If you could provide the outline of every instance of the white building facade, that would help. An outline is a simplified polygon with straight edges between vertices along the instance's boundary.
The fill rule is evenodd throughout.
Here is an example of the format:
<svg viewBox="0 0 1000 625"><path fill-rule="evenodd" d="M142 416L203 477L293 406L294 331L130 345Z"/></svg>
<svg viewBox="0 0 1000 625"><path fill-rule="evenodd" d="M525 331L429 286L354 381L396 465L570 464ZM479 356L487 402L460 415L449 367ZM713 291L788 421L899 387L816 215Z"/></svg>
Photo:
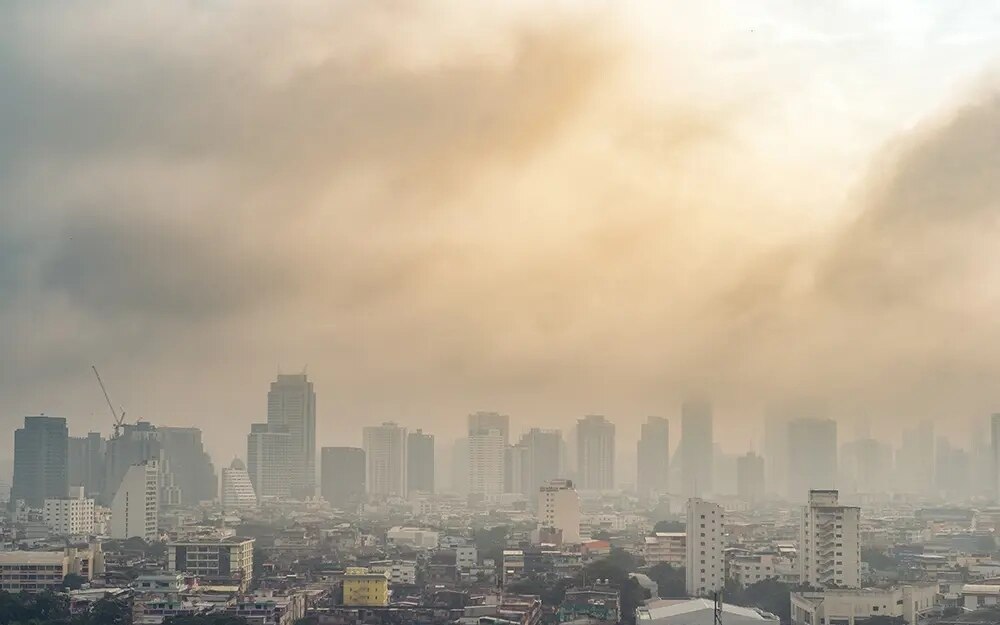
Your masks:
<svg viewBox="0 0 1000 625"><path fill-rule="evenodd" d="M545 529L552 528L561 532L563 544L577 544L581 543L580 526L581 520L580 499L572 481L564 479L553 479L539 489L537 518L540 528Z"/></svg>
<svg viewBox="0 0 1000 625"><path fill-rule="evenodd" d="M115 539L125 539L135 537L151 540L156 539L158 534L159 490L159 477L158 464L154 459L130 466L122 480L112 502L111 513L110 536Z"/></svg>
<svg viewBox="0 0 1000 625"><path fill-rule="evenodd" d="M469 476L469 492L473 494L488 495L502 494L505 489L505 466L506 448L504 433L499 429L493 428L485 429L469 431L468 442L469 458L468 462Z"/></svg>
<svg viewBox="0 0 1000 625"><path fill-rule="evenodd" d="M859 533L860 519L860 508L840 505L838 490L810 490L809 503L803 508L800 529L798 561L799 582L815 587L859 588L861 584L860 565L861 561Z"/></svg>
<svg viewBox="0 0 1000 625"><path fill-rule="evenodd" d="M242 508L252 508L257 506L258 500L248 471L243 463L238 459L234 459L229 468L222 469L220 492L220 498L222 505L225 509Z"/></svg>
<svg viewBox="0 0 1000 625"><path fill-rule="evenodd" d="M379 426L365 427L363 431L363 445L366 461L366 486L368 494L386 497L407 497L407 456L406 452L407 430L393 422L386 422Z"/></svg>
<svg viewBox="0 0 1000 625"><path fill-rule="evenodd" d="M693 497L687 503L686 546L686 592L693 597L706 597L723 590L725 582L724 526L725 518L724 510L720 505Z"/></svg>
<svg viewBox="0 0 1000 625"><path fill-rule="evenodd" d="M53 533L62 536L91 536L94 532L95 508L95 500L84 497L84 489L81 485L69 489L70 497L57 499L46 499L43 508L43 518L45 523Z"/></svg>

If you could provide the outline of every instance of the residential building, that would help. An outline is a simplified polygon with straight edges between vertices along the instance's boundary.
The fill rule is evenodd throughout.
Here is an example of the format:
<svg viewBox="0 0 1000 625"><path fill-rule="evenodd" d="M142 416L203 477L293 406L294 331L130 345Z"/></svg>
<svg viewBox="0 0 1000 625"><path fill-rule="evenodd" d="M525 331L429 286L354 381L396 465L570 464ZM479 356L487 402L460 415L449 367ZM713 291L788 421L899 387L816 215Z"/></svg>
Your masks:
<svg viewBox="0 0 1000 625"><path fill-rule="evenodd" d="M369 563L369 571L373 573L380 573L386 576L391 584L396 584L415 585L417 580L417 563L413 560L385 560L383 561L374 561Z"/></svg>
<svg viewBox="0 0 1000 625"><path fill-rule="evenodd" d="M365 427L363 431L363 445L367 465L366 486L370 495L386 497L406 497L407 479L406 474L407 466L406 455L407 429L393 422L386 422L379 426Z"/></svg>
<svg viewBox="0 0 1000 625"><path fill-rule="evenodd" d="M389 579L385 573L376 573L362 567L347 567L343 579L343 605L349 607L372 607L388 605L389 594L388 589Z"/></svg>
<svg viewBox="0 0 1000 625"><path fill-rule="evenodd" d="M714 454L713 416L712 405L706 401L690 400L683 402L681 410L681 436L679 451L681 464L682 494L690 498L700 497L713 492Z"/></svg>
<svg viewBox="0 0 1000 625"><path fill-rule="evenodd" d="M478 556L477 547L470 545L460 546L455 548L456 556L456 567L461 571L467 571L478 566Z"/></svg>
<svg viewBox="0 0 1000 625"><path fill-rule="evenodd" d="M68 497L48 499L44 501L43 516L44 522L54 534L68 537L89 536L94 534L95 503L93 499L85 497L84 486L70 487Z"/></svg>
<svg viewBox="0 0 1000 625"><path fill-rule="evenodd" d="M803 509L799 537L798 563L800 583L816 587L858 588L861 584L859 527L860 523L860 508L840 505L838 490L810 490L809 502Z"/></svg>
<svg viewBox="0 0 1000 625"><path fill-rule="evenodd" d="M59 591L62 587L65 576L72 573L80 576L88 581L104 573L104 559L100 544L96 543L85 549L70 547L56 551L0 551L0 590L13 593L24 592Z"/></svg>
<svg viewBox="0 0 1000 625"><path fill-rule="evenodd" d="M788 476L789 496L793 501L802 501L813 489L835 489L838 469L837 454L838 449L837 436L837 423L831 419L802 418L789 422L789 472Z"/></svg>
<svg viewBox="0 0 1000 625"><path fill-rule="evenodd" d="M605 580L592 586L578 587L571 587L566 590L564 597L557 610L556 617L559 623L619 623L622 619L620 600L620 594L617 588Z"/></svg>
<svg viewBox="0 0 1000 625"><path fill-rule="evenodd" d="M396 526L391 528L387 532L387 543L396 546L408 546L417 549L436 549L439 544L439 533L428 529L411 527Z"/></svg>
<svg viewBox="0 0 1000 625"><path fill-rule="evenodd" d="M23 426L14 432L14 456L13 477L10 499L12 503L22 499L32 508L41 508L45 500L67 497L69 484L68 469L68 430L65 417L25 416Z"/></svg>
<svg viewBox="0 0 1000 625"><path fill-rule="evenodd" d="M281 428L289 433L289 471L291 496L299 498L315 496L316 413L316 397L313 387L306 374L279 374L275 381L271 383L268 400L267 424L276 429Z"/></svg>
<svg viewBox="0 0 1000 625"><path fill-rule="evenodd" d="M581 515L579 495L575 489L572 481L564 479L555 479L539 488L537 518L540 530L552 529L560 533L562 544L572 545L581 543L580 529Z"/></svg>
<svg viewBox="0 0 1000 625"><path fill-rule="evenodd" d="M728 562L728 576L741 587L746 587L768 579L773 579L788 583L797 584L798 577L792 559L777 553L746 553L732 556Z"/></svg>
<svg viewBox="0 0 1000 625"><path fill-rule="evenodd" d="M355 507L364 500L366 491L366 463L365 452L362 448L346 447L324 447L321 451L321 490L323 498L334 507Z"/></svg>
<svg viewBox="0 0 1000 625"><path fill-rule="evenodd" d="M100 433L92 432L85 437L69 437L68 442L68 473L71 486L84 486L85 496L96 500L104 490L106 442Z"/></svg>
<svg viewBox="0 0 1000 625"><path fill-rule="evenodd" d="M899 619L908 624L914 625L936 606L939 587L937 583L926 583L899 586L887 588L845 589L827 589L822 591L800 592L791 592L791 622L795 625L859 625L874 617L883 617L894 620Z"/></svg>
<svg viewBox="0 0 1000 625"><path fill-rule="evenodd" d="M408 433L407 440L407 489L409 493L418 492L431 493L435 492L435 440L433 435L424 433L421 429Z"/></svg>
<svg viewBox="0 0 1000 625"><path fill-rule="evenodd" d="M645 424L641 425L641 435L637 445L637 486L638 494L642 497L650 497L669 490L669 464L670 460L669 433L669 421L665 418L650 416Z"/></svg>
<svg viewBox="0 0 1000 625"><path fill-rule="evenodd" d="M224 509L253 508L257 506L258 502L251 478L245 464L240 459L235 458L228 468L223 469L222 474L220 499Z"/></svg>
<svg viewBox="0 0 1000 625"><path fill-rule="evenodd" d="M779 625L780 621L779 617L756 608L743 607L725 603L720 603L717 611L715 603L711 599L697 598L698 599L680 600L667 599L650 601L636 608L636 625L714 625L720 621L726 625Z"/></svg>
<svg viewBox="0 0 1000 625"><path fill-rule="evenodd" d="M562 436L560 430L550 430L533 428L521 436L519 447L524 449L523 456L521 490L516 491L526 494L535 494L541 486L561 476Z"/></svg>
<svg viewBox="0 0 1000 625"><path fill-rule="evenodd" d="M933 424L929 421L920 421L903 430L901 444L896 454L896 492L928 496L935 493L935 453Z"/></svg>
<svg viewBox="0 0 1000 625"><path fill-rule="evenodd" d="M293 451L292 438L287 427L263 423L251 424L251 430L247 440L247 470L258 499L285 498L291 496L291 459Z"/></svg>
<svg viewBox="0 0 1000 625"><path fill-rule="evenodd" d="M242 620L248 625L292 625L304 618L306 611L306 594L301 592L295 592L279 595L269 590L263 593L241 598L226 608L226 614Z"/></svg>
<svg viewBox="0 0 1000 625"><path fill-rule="evenodd" d="M147 540L155 540L158 535L159 491L159 473L157 460L149 460L130 467L121 480L119 484L111 505L111 518L110 537L116 539L123 539L138 537Z"/></svg>
<svg viewBox="0 0 1000 625"><path fill-rule="evenodd" d="M162 451L162 459L169 467L172 485L179 490L178 500L181 505L193 506L202 502L215 500L218 496L218 477L210 457L204 448L201 429L193 427L160 426L156 428Z"/></svg>
<svg viewBox="0 0 1000 625"><path fill-rule="evenodd" d="M685 567L687 559L686 532L658 532L644 538L643 556L648 566L663 563L676 567Z"/></svg>
<svg viewBox="0 0 1000 625"><path fill-rule="evenodd" d="M765 463L762 457L751 451L737 459L737 494L743 500L752 504L762 502L765 496Z"/></svg>
<svg viewBox="0 0 1000 625"><path fill-rule="evenodd" d="M468 435L468 446L469 492L478 495L494 495L503 493L505 489L505 457L506 453L505 436L503 430L493 428L470 431Z"/></svg>
<svg viewBox="0 0 1000 625"><path fill-rule="evenodd" d="M505 447L509 444L510 428L510 421L509 416L495 412L480 411L469 415L467 419L468 425L467 431L470 433L480 431L499 430Z"/></svg>
<svg viewBox="0 0 1000 625"><path fill-rule="evenodd" d="M577 445L578 485L583 490L612 490L615 486L615 426L601 415L589 415L577 421Z"/></svg>
<svg viewBox="0 0 1000 625"><path fill-rule="evenodd" d="M686 545L686 590L691 597L706 597L722 590L725 583L725 550L724 533L725 513L720 505L700 499L692 498L687 502Z"/></svg>
<svg viewBox="0 0 1000 625"><path fill-rule="evenodd" d="M201 579L203 583L239 586L242 592L249 587L253 573L253 553L254 539L231 536L217 539L208 538L185 541L175 541L167 543L168 571L188 573Z"/></svg>
<svg viewBox="0 0 1000 625"><path fill-rule="evenodd" d="M770 492L781 498L788 496L788 462L789 458L788 419L782 414L772 409L765 419L763 449L763 454L765 458L765 483Z"/></svg>

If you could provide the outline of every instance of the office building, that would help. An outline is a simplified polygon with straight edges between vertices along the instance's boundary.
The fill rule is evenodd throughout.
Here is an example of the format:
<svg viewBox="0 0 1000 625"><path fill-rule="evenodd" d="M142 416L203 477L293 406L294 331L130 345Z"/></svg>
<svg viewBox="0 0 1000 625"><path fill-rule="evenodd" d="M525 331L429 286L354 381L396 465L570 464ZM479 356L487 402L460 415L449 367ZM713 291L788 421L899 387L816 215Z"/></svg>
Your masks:
<svg viewBox="0 0 1000 625"><path fill-rule="evenodd" d="M386 422L379 426L365 427L363 431L363 446L367 464L366 485L370 495L385 497L407 497L407 479L406 475L407 465L406 454L407 430L394 422Z"/></svg>
<svg viewBox="0 0 1000 625"><path fill-rule="evenodd" d="M501 434L505 448L509 443L510 420L509 416L494 412L481 411L468 415L467 419L468 423L467 431L470 433L480 431L498 430Z"/></svg>
<svg viewBox="0 0 1000 625"><path fill-rule="evenodd" d="M515 491L527 494L536 493L541 486L561 476L561 463L563 439L560 431L533 428L521 436L519 446L523 449L522 462L522 480L523 490Z"/></svg>
<svg viewBox="0 0 1000 625"><path fill-rule="evenodd" d="M68 430L65 417L25 416L23 427L16 430L14 434L14 456L13 479L10 499L12 503L22 499L31 508L42 508L45 500L64 498L68 495Z"/></svg>
<svg viewBox="0 0 1000 625"><path fill-rule="evenodd" d="M505 468L506 448L503 431L496 429L481 429L474 431L470 431L467 439L469 452L468 460L469 478L469 490L470 494L485 495L502 494L505 489Z"/></svg>
<svg viewBox="0 0 1000 625"><path fill-rule="evenodd" d="M773 413L766 417L764 427L765 483L770 492L780 497L788 497L788 462L789 458L788 419L782 415Z"/></svg>
<svg viewBox="0 0 1000 625"><path fill-rule="evenodd" d="M387 606L389 601L388 585L390 581L385 573L376 573L362 567L347 567L343 577L343 605L347 607L370 607Z"/></svg>
<svg viewBox="0 0 1000 625"><path fill-rule="evenodd" d="M600 415L589 415L577 421L577 455L579 486L582 490L612 490L615 486L615 426Z"/></svg>
<svg viewBox="0 0 1000 625"><path fill-rule="evenodd" d="M209 538L181 541L172 541L167 544L168 571L185 573L198 578L205 585L230 585L239 586L242 591L246 591L252 581L253 569L253 553L254 539L232 536L218 539Z"/></svg>
<svg viewBox="0 0 1000 625"><path fill-rule="evenodd" d="M707 597L722 591L725 583L725 554L724 529L725 517L723 508L717 504L692 497L687 504L686 541L686 591L690 597Z"/></svg>
<svg viewBox="0 0 1000 625"><path fill-rule="evenodd" d="M737 494L743 500L752 503L757 503L763 501L765 494L765 463L762 457L751 451L737 459Z"/></svg>
<svg viewBox="0 0 1000 625"><path fill-rule="evenodd" d="M69 537L88 536L94 534L95 504L93 499L85 497L84 486L70 487L68 497L45 499L43 510L43 519L47 527L56 535Z"/></svg>
<svg viewBox="0 0 1000 625"><path fill-rule="evenodd" d="M460 437L455 440L453 444L450 464L451 482L451 492L461 495L467 495L469 492L469 450L467 437Z"/></svg>
<svg viewBox="0 0 1000 625"><path fill-rule="evenodd" d="M581 512L580 507L580 499L572 481L564 479L555 479L540 487L538 497L537 519L540 530L554 530L560 534L562 544L568 545L579 544L581 540L580 531Z"/></svg>
<svg viewBox="0 0 1000 625"><path fill-rule="evenodd" d="M838 469L837 454L837 423L830 419L803 418L794 420L789 423L788 475L789 497L794 501L803 501L812 489L835 489Z"/></svg>
<svg viewBox="0 0 1000 625"><path fill-rule="evenodd" d="M244 508L253 508L257 506L258 501L251 478L245 464L240 459L235 458L228 468L224 468L222 472L220 495L220 500L224 509L228 510Z"/></svg>
<svg viewBox="0 0 1000 625"><path fill-rule="evenodd" d="M651 566L658 564L665 563L677 568L685 567L687 555L687 532L656 532L651 536L644 537L643 557L647 565Z"/></svg>
<svg viewBox="0 0 1000 625"><path fill-rule="evenodd" d="M418 492L431 493L435 492L435 440L433 435L424 433L420 428L414 432L410 432L407 437L407 489L409 493Z"/></svg>
<svg viewBox="0 0 1000 625"><path fill-rule="evenodd" d="M527 493L528 467L528 448L519 442L518 444L509 446L505 449L504 464L505 475L504 480L504 493Z"/></svg>
<svg viewBox="0 0 1000 625"><path fill-rule="evenodd" d="M686 401L682 405L681 437L679 451L681 463L682 493L688 497L697 497L713 492L714 447L713 428L713 416L711 404L703 401Z"/></svg>
<svg viewBox="0 0 1000 625"><path fill-rule="evenodd" d="M641 435L637 445L637 492L642 497L650 497L669 490L669 467L670 459L669 436L669 421L665 418L650 416L645 424L641 425Z"/></svg>
<svg viewBox="0 0 1000 625"><path fill-rule="evenodd" d="M88 548L69 547L55 551L12 551L0 552L0 591L15 593L23 592L32 593L47 591L58 592L62 590L65 577L70 574L78 575L89 581L104 574L104 559L100 543L94 543Z"/></svg>
<svg viewBox="0 0 1000 625"><path fill-rule="evenodd" d="M259 500L271 498L286 498L291 496L291 466L292 444L291 437L286 428L265 423L251 424L251 430L248 436L247 469L256 494Z"/></svg>
<svg viewBox="0 0 1000 625"><path fill-rule="evenodd" d="M342 508L354 508L364 501L366 490L366 460L364 450L360 448L346 447L324 447L321 451L321 490L323 498L333 507Z"/></svg>
<svg viewBox="0 0 1000 625"><path fill-rule="evenodd" d="M892 474L892 451L890 447L873 438L862 438L842 445L838 464L841 469L841 478L844 482L841 492L872 494L887 493L890 489L890 478Z"/></svg>
<svg viewBox="0 0 1000 625"><path fill-rule="evenodd" d="M69 486L83 486L86 497L97 499L101 494L104 488L106 443L100 433L92 432L85 437L69 437L68 442L68 473L70 482Z"/></svg>
<svg viewBox="0 0 1000 625"><path fill-rule="evenodd" d="M896 455L896 492L931 496L935 490L934 478L935 474L934 456L935 452L933 424L927 421L923 421L903 430L901 445Z"/></svg>
<svg viewBox="0 0 1000 625"><path fill-rule="evenodd" d="M218 477L210 457L204 448L201 429L193 427L173 427L161 426L156 428L162 451L161 472L165 463L170 471L163 472L171 476L172 486L176 488L179 494L180 505L193 506L205 501L212 501L218 496Z"/></svg>
<svg viewBox="0 0 1000 625"><path fill-rule="evenodd" d="M105 475L104 487L101 493L101 503L106 506L110 506L123 478L132 466L153 459L159 464L162 460L160 439L155 426L148 422L139 421L133 424L127 423L122 426L117 436L110 439L106 442Z"/></svg>
<svg viewBox="0 0 1000 625"><path fill-rule="evenodd" d="M116 539L125 539L138 537L148 541L158 539L159 489L159 474L157 461L149 460L130 467L121 480L112 502L111 514L110 537Z"/></svg>
<svg viewBox="0 0 1000 625"><path fill-rule="evenodd" d="M313 389L313 385L305 373L289 375L279 374L275 382L272 382L268 396L267 424L273 428L283 428L290 436L289 447L290 459L289 466L290 490L293 497L302 498L315 496L316 412L316 397Z"/></svg>
<svg viewBox="0 0 1000 625"><path fill-rule="evenodd" d="M860 586L860 542L859 538L860 508L840 505L838 490L810 490L808 503L803 509L799 537L798 567L800 583L815 587L839 587L856 588Z"/></svg>

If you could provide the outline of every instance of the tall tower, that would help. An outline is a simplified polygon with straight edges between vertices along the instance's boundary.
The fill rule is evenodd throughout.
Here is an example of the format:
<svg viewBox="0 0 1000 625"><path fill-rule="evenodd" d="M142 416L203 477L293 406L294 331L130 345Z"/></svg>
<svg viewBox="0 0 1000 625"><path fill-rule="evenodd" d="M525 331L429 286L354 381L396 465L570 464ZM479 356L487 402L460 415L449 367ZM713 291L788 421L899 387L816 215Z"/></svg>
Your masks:
<svg viewBox="0 0 1000 625"><path fill-rule="evenodd" d="M682 404L682 425L680 446L682 482L684 495L695 497L712 492L713 486L714 443L713 436L713 417L711 404L703 401L687 401Z"/></svg>
<svg viewBox="0 0 1000 625"><path fill-rule="evenodd" d="M506 472L506 449L509 442L509 416L494 412L476 412L468 416L468 462L469 492L473 494L499 494L504 491Z"/></svg>
<svg viewBox="0 0 1000 625"><path fill-rule="evenodd" d="M334 507L345 508L357 505L364 501L366 490L366 463L364 450L360 448L344 447L322 447L321 452L321 486L323 498Z"/></svg>
<svg viewBox="0 0 1000 625"><path fill-rule="evenodd" d="M615 485L614 469L615 465L615 426L601 415L589 415L577 421L577 454L579 485L582 490L612 490Z"/></svg>
<svg viewBox="0 0 1000 625"><path fill-rule="evenodd" d="M406 473L407 467L406 454L407 430L393 422L386 422L379 426L365 427L363 431L363 445L367 466L366 486L369 494L381 496L407 497L407 480Z"/></svg>
<svg viewBox="0 0 1000 625"><path fill-rule="evenodd" d="M420 492L433 493L435 489L435 440L433 435L423 433L421 429L408 433L407 442L407 492Z"/></svg>
<svg viewBox="0 0 1000 625"><path fill-rule="evenodd" d="M665 418L650 416L645 424L641 425L641 436L637 444L637 482L638 492L641 497L647 497L668 491L669 465L669 421Z"/></svg>
<svg viewBox="0 0 1000 625"><path fill-rule="evenodd" d="M522 482L525 494L537 493L539 488L551 481L559 477L561 473L562 435L559 430L547 430L536 428L532 428L521 437L519 444L523 449L523 477Z"/></svg>
<svg viewBox="0 0 1000 625"><path fill-rule="evenodd" d="M62 499L68 496L69 481L68 472L68 429L65 417L25 416L23 427L16 430L14 434L14 467L12 488L10 498L12 503L18 500L24 500L32 508L42 508L45 499Z"/></svg>
<svg viewBox="0 0 1000 625"><path fill-rule="evenodd" d="M752 503L757 503L763 500L765 495L765 463L762 457L751 451L737 459L737 492L739 497L745 501Z"/></svg>
<svg viewBox="0 0 1000 625"><path fill-rule="evenodd" d="M279 374L275 382L272 382L268 396L267 422L269 426L286 428L290 436L290 486L291 494L296 497L310 497L315 495L316 413L316 397L312 385L305 373L289 375Z"/></svg>
<svg viewBox="0 0 1000 625"><path fill-rule="evenodd" d="M271 426L265 423L252 424L247 440L247 470L258 499L269 498L285 498L290 496L290 462L292 441L287 429L281 426Z"/></svg>
<svg viewBox="0 0 1000 625"><path fill-rule="evenodd" d="M835 489L838 466L837 423L830 419L815 419L807 418L794 420L789 423L789 497L794 501L801 501L813 490Z"/></svg>
<svg viewBox="0 0 1000 625"><path fill-rule="evenodd" d="M994 500L1000 503L1000 413L994 413L991 418L991 448L993 487Z"/></svg>

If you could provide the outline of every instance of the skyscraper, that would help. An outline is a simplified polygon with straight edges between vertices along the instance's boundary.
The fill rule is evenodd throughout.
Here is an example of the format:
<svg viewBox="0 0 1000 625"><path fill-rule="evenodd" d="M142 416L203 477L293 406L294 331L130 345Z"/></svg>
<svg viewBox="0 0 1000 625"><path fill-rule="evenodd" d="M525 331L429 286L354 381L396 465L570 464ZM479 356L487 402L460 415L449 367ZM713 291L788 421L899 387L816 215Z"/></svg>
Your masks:
<svg viewBox="0 0 1000 625"><path fill-rule="evenodd" d="M290 462L290 450L293 446L290 434L284 426L272 426L266 423L252 424L247 440L247 469L258 499L271 498L286 498L291 495L290 480L291 471Z"/></svg>
<svg viewBox="0 0 1000 625"><path fill-rule="evenodd" d="M788 449L789 445L788 436L788 419L780 414L770 414L765 418L764 435L765 482L770 491L781 497L786 497L788 493Z"/></svg>
<svg viewBox="0 0 1000 625"><path fill-rule="evenodd" d="M487 429L470 430L468 437L469 460L468 464L469 474L469 492L473 494L485 495L503 493L505 485L505 467L506 449L503 432L499 429L491 428Z"/></svg>
<svg viewBox="0 0 1000 625"><path fill-rule="evenodd" d="M10 501L24 500L32 508L41 508L46 499L60 499L68 497L69 480L68 473L68 430L65 417L25 416L23 427L16 430L14 436L14 471Z"/></svg>
<svg viewBox="0 0 1000 625"><path fill-rule="evenodd" d="M739 497L745 501L752 503L757 503L763 500L765 495L765 472L764 459L751 451L737 459L737 492Z"/></svg>
<svg viewBox="0 0 1000 625"><path fill-rule="evenodd" d="M240 459L235 458L228 468L222 470L220 494L220 500L224 509L253 508L257 506L258 500L251 480L245 464Z"/></svg>
<svg viewBox="0 0 1000 625"><path fill-rule="evenodd" d="M647 497L666 492L669 488L669 421L665 418L650 416L645 424L641 425L641 435L637 445L637 484L638 494L642 497Z"/></svg>
<svg viewBox="0 0 1000 625"><path fill-rule="evenodd" d="M70 481L70 486L83 486L86 497L95 499L102 493L105 476L105 470L104 466L106 449L106 444L100 433L92 432L85 437L69 437L68 442L68 473Z"/></svg>
<svg viewBox="0 0 1000 625"><path fill-rule="evenodd" d="M896 457L896 486L898 491L907 493L929 495L934 492L934 456L935 452L933 423L927 421L921 421L902 431L902 442Z"/></svg>
<svg viewBox="0 0 1000 625"><path fill-rule="evenodd" d="M682 416L680 450L683 493L689 497L696 497L712 492L713 486L714 445L713 434L713 417L711 404L703 401L687 401L682 404Z"/></svg>
<svg viewBox="0 0 1000 625"><path fill-rule="evenodd" d="M201 502L216 499L218 492L218 478L210 457L204 448L201 429L192 427L177 427L159 426L157 430L164 459L168 464L170 473L173 477L173 483L179 489L181 505L195 505Z"/></svg>
<svg viewBox="0 0 1000 625"><path fill-rule="evenodd" d="M324 447L321 451L321 488L323 497L331 506L339 508L346 508L355 507L363 501L366 493L366 460L364 450L360 448L346 447Z"/></svg>
<svg viewBox="0 0 1000 625"><path fill-rule="evenodd" d="M1000 413L994 413L991 418L991 444L993 495L996 502L1000 503Z"/></svg>
<svg viewBox="0 0 1000 625"><path fill-rule="evenodd" d="M481 411L468 415L468 432L494 430L498 430L501 434L504 446L509 445L509 416L494 412Z"/></svg>
<svg viewBox="0 0 1000 625"><path fill-rule="evenodd" d="M540 487L559 477L562 472L561 462L563 440L561 431L532 428L522 436L518 445L523 449L522 456L522 481L523 489L517 492L528 494L537 493Z"/></svg>
<svg viewBox="0 0 1000 625"><path fill-rule="evenodd" d="M589 415L577 421L577 454L579 485L582 490L612 490L615 486L615 425L599 415Z"/></svg>
<svg viewBox="0 0 1000 625"><path fill-rule="evenodd" d="M286 428L290 436L290 490L294 497L309 497L315 495L316 413L316 397L313 389L313 385L304 373L288 375L279 374L275 382L272 382L268 396L267 422L269 426Z"/></svg>
<svg viewBox="0 0 1000 625"><path fill-rule="evenodd" d="M408 492L420 492L433 493L435 489L435 440L433 435L424 433L420 428L414 432L409 433L407 439L407 484Z"/></svg>
<svg viewBox="0 0 1000 625"><path fill-rule="evenodd" d="M407 497L407 483L406 472L407 468L406 451L407 433L406 429L393 422L386 422L379 426L365 427L363 431L363 446L367 464L366 483L369 495Z"/></svg>
<svg viewBox="0 0 1000 625"><path fill-rule="evenodd" d="M835 490L809 490L808 503L803 509L800 527L798 565L800 583L815 587L842 587L855 588L860 587L860 542L859 538L860 508L839 505L839 493Z"/></svg>
<svg viewBox="0 0 1000 625"><path fill-rule="evenodd" d="M467 437L460 437L455 440L452 447L451 462L451 492L462 495L468 494L469 490L469 450Z"/></svg>
<svg viewBox="0 0 1000 625"><path fill-rule="evenodd" d="M789 489L789 497L795 501L802 501L811 490L830 490L835 488L838 468L837 457L837 423L830 419L817 419L806 418L793 420L789 424L789 447L788 451Z"/></svg>

